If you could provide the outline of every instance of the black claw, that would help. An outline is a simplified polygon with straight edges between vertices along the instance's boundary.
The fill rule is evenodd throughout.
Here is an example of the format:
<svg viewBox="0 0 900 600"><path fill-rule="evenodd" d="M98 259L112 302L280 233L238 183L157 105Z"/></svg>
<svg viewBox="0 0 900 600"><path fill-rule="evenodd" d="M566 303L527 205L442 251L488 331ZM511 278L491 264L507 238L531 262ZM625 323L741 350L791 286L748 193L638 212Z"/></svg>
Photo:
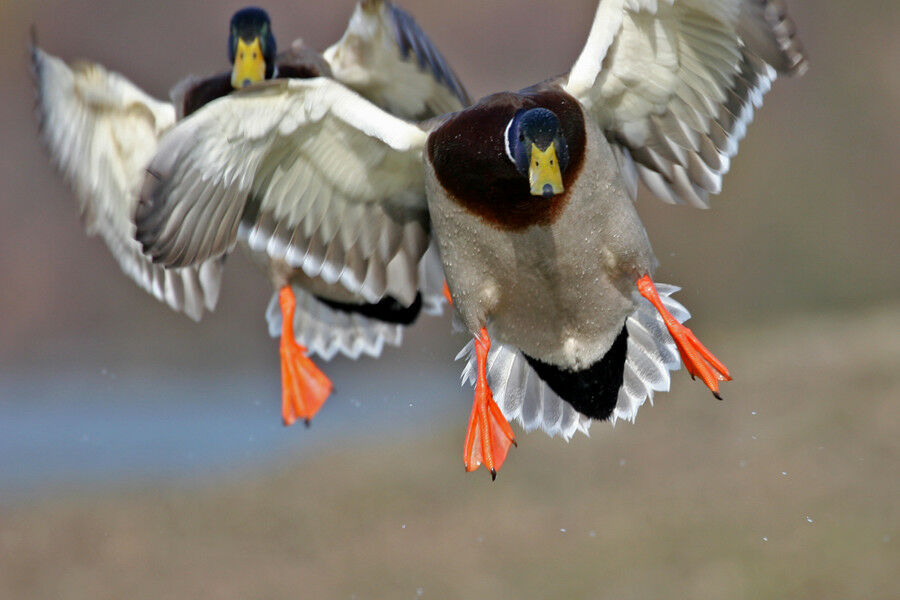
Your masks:
<svg viewBox="0 0 900 600"><path fill-rule="evenodd" d="M495 481L497 476L497 472L495 469L491 469L491 475L492 481Z"/></svg>
<svg viewBox="0 0 900 600"><path fill-rule="evenodd" d="M307 418L304 421L305 427L308 429L310 427L311 423L311 419Z"/></svg>
<svg viewBox="0 0 900 600"><path fill-rule="evenodd" d="M711 393L718 399L716 400L722 401L723 399L722 397L718 392L714 391Z"/></svg>
<svg viewBox="0 0 900 600"><path fill-rule="evenodd" d="M510 441L512 442L513 446L517 448L518 447L516 438Z"/></svg>
<svg viewBox="0 0 900 600"><path fill-rule="evenodd" d="M695 376L694 374L690 374L692 381L695 381Z"/></svg>

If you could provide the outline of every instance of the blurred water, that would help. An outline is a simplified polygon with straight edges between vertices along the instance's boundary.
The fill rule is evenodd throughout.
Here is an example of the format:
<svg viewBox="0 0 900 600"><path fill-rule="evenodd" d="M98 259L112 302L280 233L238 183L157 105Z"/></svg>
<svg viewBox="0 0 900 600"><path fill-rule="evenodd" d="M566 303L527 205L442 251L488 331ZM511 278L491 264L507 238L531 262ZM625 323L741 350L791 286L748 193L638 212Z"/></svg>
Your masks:
<svg viewBox="0 0 900 600"><path fill-rule="evenodd" d="M0 501L20 499L50 488L80 488L100 484L226 476L237 471L261 467L275 467L283 460L302 460L304 455L321 447L390 431L418 431L452 410L464 420L466 392L457 387L455 378L421 372L397 378L381 372L375 377L393 380L392 385L351 376L352 362L329 369L339 387L308 429L301 424L288 428L281 426L279 380L267 374L244 376L213 374L202 376L175 375L162 378L159 373L111 374L104 371L45 375L0 373ZM391 391L372 393L372 389Z"/></svg>

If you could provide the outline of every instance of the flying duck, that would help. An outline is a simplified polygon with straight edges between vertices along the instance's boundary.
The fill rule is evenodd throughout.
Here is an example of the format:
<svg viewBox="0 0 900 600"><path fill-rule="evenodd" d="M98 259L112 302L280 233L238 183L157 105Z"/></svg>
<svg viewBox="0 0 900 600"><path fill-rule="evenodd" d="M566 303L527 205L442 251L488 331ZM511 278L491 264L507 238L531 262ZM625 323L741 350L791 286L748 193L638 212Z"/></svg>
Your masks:
<svg viewBox="0 0 900 600"><path fill-rule="evenodd" d="M187 269L166 270L145 259L133 237L132 216L145 169L156 150L159 138L179 119L193 112L212 99L274 75L278 67L274 58L276 49L268 15L262 9L246 8L235 13L230 21L229 58L233 68L228 73L203 79L187 78L173 89L173 103L168 103L152 98L123 76L95 63L79 61L70 65L38 48L33 31L31 47L32 70L35 82L40 136L54 163L76 192L86 230L89 235L100 234L125 273L158 299L198 321L205 310L213 310L218 298L222 268L221 261L212 261ZM281 69L290 73L307 66L290 53ZM327 70L327 64L320 58L318 62Z"/></svg>
<svg viewBox="0 0 900 600"><path fill-rule="evenodd" d="M96 64L79 63L71 67L32 44L41 132L52 157L77 191L89 233L100 232L125 272L162 301L196 319L215 306L222 269L221 256L184 268L166 268L147 259L135 239L132 219L144 174L161 140L172 131L176 122L200 115L209 103L266 80L285 81L322 77L335 78L383 109L407 119L425 119L462 108L470 102L466 91L440 53L410 15L385 0L364 0L358 4L341 39L320 55L296 40L289 50L278 54L269 16L259 8L240 9L231 19L228 45L231 70L206 78L187 78L172 90L172 104L154 100L123 77ZM413 279L411 295L391 284L369 286L363 295L327 268L320 273L295 268L277 257L255 252L276 290L266 314L271 336L279 337L283 387L282 413L285 424L311 419L331 392L331 383L308 356L316 354L327 360L339 353L354 358L380 355L384 345L399 345L403 329L422 313L439 314L443 300L441 267L434 249L425 257L428 243L427 226L421 218L401 229L358 241L360 249L373 257L373 278L382 278L382 271ZM336 216L328 215L314 226L326 229L359 227L362 220L387 220L388 215L360 210ZM259 122L252 111L238 116L247 127ZM250 249L260 250L261 236L250 236Z"/></svg>
<svg viewBox="0 0 900 600"><path fill-rule="evenodd" d="M494 477L515 439L509 420L568 437L597 420L633 419L639 407L657 391L669 389L670 375L682 363L719 398L720 382L731 378L728 370L683 324L690 314L671 297L677 288L653 282L656 259L634 206L639 178L662 200L704 207L720 185L756 108L778 74L802 74L807 62L782 2L771 0L601 0L585 47L570 73L517 92L494 94L461 111L428 121L412 122L392 116L335 81L320 78L267 84L228 97L175 128L151 164L156 175L146 180L136 217L137 235L148 255L161 264L182 268L225 254L238 238L259 237L270 256L315 275L328 271L362 296L390 284L412 296L415 280L380 268L366 251L380 235L398 236L405 224L420 222L437 242L449 297L463 326L474 336L460 356L469 358L462 377L475 383L475 397L463 450L467 471L484 464ZM387 220L344 221L338 216L359 211L389 216ZM241 123L253 111L254 128Z"/></svg>

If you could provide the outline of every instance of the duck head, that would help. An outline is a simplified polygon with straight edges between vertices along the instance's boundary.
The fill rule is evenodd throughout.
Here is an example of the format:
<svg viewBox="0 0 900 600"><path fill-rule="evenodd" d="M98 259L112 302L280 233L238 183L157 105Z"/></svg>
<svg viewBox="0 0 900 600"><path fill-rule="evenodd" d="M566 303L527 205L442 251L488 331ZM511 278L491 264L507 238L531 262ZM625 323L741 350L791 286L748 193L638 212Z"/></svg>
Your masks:
<svg viewBox="0 0 900 600"><path fill-rule="evenodd" d="M256 82L271 78L274 73L276 48L276 44L268 14L260 8L249 7L237 11L231 19L229 41L229 59L233 66L231 78L232 87L239 89Z"/></svg>
<svg viewBox="0 0 900 600"><path fill-rule="evenodd" d="M507 124L504 138L507 157L511 160L520 174L528 179L531 195L549 198L564 192L563 177L569 162L569 152L559 119L554 112L545 108L520 109Z"/></svg>

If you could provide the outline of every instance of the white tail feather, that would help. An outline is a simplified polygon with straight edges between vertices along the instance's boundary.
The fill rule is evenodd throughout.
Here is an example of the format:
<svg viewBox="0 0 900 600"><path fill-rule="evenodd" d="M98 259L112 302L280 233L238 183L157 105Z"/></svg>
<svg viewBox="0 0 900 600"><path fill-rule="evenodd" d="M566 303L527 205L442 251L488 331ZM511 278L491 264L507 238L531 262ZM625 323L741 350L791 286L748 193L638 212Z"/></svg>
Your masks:
<svg viewBox="0 0 900 600"><path fill-rule="evenodd" d="M579 413L568 403L563 400L537 375L521 352L511 346L493 342L488 356L487 375L494 399L508 420L518 421L528 432L539 428L551 436L559 435L568 440L579 430L587 435L592 419ZM639 408L649 399L651 403L655 391L668 391L670 384L670 372L680 368L681 362L677 349L658 312L652 304L634 291L634 301L637 308L627 319L628 343L622 385L610 420L613 425L619 419L634 421ZM664 305L680 323L686 321L691 315L685 308L670 296L681 288L664 284L656 284L657 290ZM461 374L462 384L475 384L476 368L474 342L470 341L455 358L468 360Z"/></svg>
<svg viewBox="0 0 900 600"><path fill-rule="evenodd" d="M363 355L379 358L385 344L399 346L402 340L402 326L376 320L357 314L334 309L318 300L310 293L297 286L292 286L296 301L294 320L294 330L297 343L307 348L310 355L317 355L326 360L330 360L339 353L352 359L357 359ZM282 325L282 316L276 291L269 304L266 313L270 336L281 337Z"/></svg>
<svg viewBox="0 0 900 600"><path fill-rule="evenodd" d="M326 360L330 360L339 353L352 359L357 359L364 355L375 358L379 357L385 344L398 347L402 341L404 325L388 323L361 315L333 309L299 286L292 285L296 301L294 328L296 341L307 348L310 355L317 355ZM443 272L436 244L431 244L418 265L419 290L422 296L422 312L431 315L441 315L445 301L443 294ZM265 313L271 337L280 337L282 329L282 318L277 292L273 296Z"/></svg>

